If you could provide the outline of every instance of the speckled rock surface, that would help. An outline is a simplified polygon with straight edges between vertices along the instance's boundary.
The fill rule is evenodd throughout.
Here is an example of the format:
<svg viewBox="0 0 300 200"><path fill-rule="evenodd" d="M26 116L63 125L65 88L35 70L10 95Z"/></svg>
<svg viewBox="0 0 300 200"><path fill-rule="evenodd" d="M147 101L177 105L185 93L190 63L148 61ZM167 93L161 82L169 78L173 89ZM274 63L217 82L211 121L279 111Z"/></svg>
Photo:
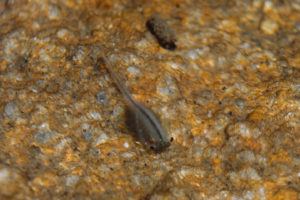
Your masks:
<svg viewBox="0 0 300 200"><path fill-rule="evenodd" d="M221 199L263 199L299 199L300 187L300 1L283 0L225 1L210 0L200 1L157 0L153 1L51 0L2 0L0 7L0 199ZM175 139L166 151L156 154L140 143L125 126L123 98L113 83L104 66L98 63L101 52L105 53L117 72L136 99L149 107L160 119L170 138ZM147 29L145 23L153 14L159 14L176 33L176 50L170 51L162 48Z"/></svg>

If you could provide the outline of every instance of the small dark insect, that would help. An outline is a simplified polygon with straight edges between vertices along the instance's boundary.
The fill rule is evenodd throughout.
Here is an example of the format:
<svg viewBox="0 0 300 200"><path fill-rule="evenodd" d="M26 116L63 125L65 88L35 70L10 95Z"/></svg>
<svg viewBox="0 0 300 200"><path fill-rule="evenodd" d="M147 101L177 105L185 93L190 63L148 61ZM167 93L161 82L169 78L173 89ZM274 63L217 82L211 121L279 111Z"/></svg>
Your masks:
<svg viewBox="0 0 300 200"><path fill-rule="evenodd" d="M176 36L174 31L168 25L164 20L156 16L153 16L147 20L146 25L149 30L156 38L158 42L162 47L166 49L173 50L176 48L176 43L175 45L176 40Z"/></svg>
<svg viewBox="0 0 300 200"><path fill-rule="evenodd" d="M118 88L123 95L127 106L127 122L131 121L132 126L137 134L138 137L145 146L149 145L151 149L157 152L161 152L162 151L169 146L170 146L170 142L167 136L160 123L153 113L147 108L142 104L136 101L132 96L128 90L114 71L113 72L112 66L103 53L102 58L107 69L115 83Z"/></svg>

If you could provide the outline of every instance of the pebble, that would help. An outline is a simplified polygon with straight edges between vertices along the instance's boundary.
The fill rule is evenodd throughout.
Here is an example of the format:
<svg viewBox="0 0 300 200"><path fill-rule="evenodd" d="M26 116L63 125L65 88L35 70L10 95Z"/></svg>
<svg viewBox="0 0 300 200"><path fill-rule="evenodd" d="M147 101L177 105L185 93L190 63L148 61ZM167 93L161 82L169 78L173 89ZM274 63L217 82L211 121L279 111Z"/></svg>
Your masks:
<svg viewBox="0 0 300 200"><path fill-rule="evenodd" d="M166 21L162 19L157 16L153 16L147 20L146 25L149 30L156 38L159 44L164 48L169 50L173 50L176 49L176 43L175 45L176 40L176 36L174 31L168 25Z"/></svg>

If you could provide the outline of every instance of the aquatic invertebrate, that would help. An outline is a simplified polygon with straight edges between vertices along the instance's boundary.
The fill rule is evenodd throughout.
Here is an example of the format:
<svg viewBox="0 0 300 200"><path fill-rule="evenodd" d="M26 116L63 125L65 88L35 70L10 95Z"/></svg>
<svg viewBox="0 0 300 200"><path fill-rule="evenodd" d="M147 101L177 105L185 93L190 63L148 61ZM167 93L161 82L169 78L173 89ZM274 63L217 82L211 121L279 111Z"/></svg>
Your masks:
<svg viewBox="0 0 300 200"><path fill-rule="evenodd" d="M129 112L128 116L132 118L128 121L132 122L138 137L145 146L150 145L150 148L157 152L161 151L168 147L170 144L169 140L159 121L151 111L145 106L141 103L136 101L132 96L129 91L121 81L117 74L113 70L111 64L103 53L102 58L106 67L110 74L116 85L123 95L125 100L128 107L127 112Z"/></svg>

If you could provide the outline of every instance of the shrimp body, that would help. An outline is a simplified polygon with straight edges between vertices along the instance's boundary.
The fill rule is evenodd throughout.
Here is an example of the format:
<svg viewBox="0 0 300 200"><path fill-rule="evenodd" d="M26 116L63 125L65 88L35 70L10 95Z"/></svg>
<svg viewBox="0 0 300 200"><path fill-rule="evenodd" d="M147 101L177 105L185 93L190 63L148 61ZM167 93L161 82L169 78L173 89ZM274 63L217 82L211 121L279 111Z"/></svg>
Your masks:
<svg viewBox="0 0 300 200"><path fill-rule="evenodd" d="M169 139L168 138L159 121L151 111L145 106L141 103L136 101L132 96L129 91L121 81L117 74L113 71L112 66L106 57L102 55L105 65L116 85L123 95L125 100L128 107L128 110L133 118L131 120L134 124L135 129L138 136L142 143L146 146L150 145L150 148L158 152L162 151L170 145Z"/></svg>

